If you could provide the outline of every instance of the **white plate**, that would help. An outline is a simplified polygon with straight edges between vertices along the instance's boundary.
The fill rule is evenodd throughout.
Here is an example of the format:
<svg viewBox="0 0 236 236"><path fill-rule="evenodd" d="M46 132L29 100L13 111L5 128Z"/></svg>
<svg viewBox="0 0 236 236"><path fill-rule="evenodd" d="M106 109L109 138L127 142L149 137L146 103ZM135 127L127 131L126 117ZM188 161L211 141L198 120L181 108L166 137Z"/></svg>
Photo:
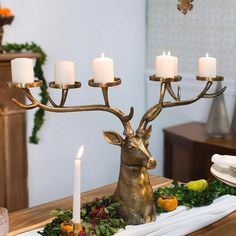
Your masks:
<svg viewBox="0 0 236 236"><path fill-rule="evenodd" d="M236 187L236 172L228 168L225 168L220 166L216 164L213 164L210 170L213 175L214 176L218 179L225 183L234 187Z"/></svg>

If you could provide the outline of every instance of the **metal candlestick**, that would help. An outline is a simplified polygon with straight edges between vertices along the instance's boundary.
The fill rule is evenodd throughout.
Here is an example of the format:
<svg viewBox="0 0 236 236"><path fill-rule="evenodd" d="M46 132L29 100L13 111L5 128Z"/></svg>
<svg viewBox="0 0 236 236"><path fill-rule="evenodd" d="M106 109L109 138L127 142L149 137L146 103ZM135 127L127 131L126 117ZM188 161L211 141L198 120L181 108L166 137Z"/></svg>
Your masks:
<svg viewBox="0 0 236 236"><path fill-rule="evenodd" d="M210 136L215 137L222 137L230 133L230 127L229 120L225 103L224 96L218 96L220 97L215 97L212 102L211 108L209 113L207 122L206 127L206 131ZM218 81L217 85L216 90L217 91L222 89L221 81Z"/></svg>
<svg viewBox="0 0 236 236"><path fill-rule="evenodd" d="M235 104L233 116L231 127L231 130L234 135L236 135L236 98L235 100Z"/></svg>
<svg viewBox="0 0 236 236"><path fill-rule="evenodd" d="M65 106L68 90L80 87L80 83L75 83L73 86L69 85L58 85L50 83L52 89L62 89L60 105L57 105L49 95L49 101L51 105L45 105L35 99L31 93L29 88L40 86L38 82L26 85L9 82L9 87L14 87L21 88L27 97L31 102L31 104L23 104L15 99L12 100L23 109L32 109L36 107L52 112L71 112L94 111L102 111L111 113L121 121L124 129L124 138L119 133L112 131L108 131L104 132L104 136L108 143L121 146L121 156L120 173L116 189L113 195L113 201L119 203L119 215L125 220L127 224L140 224L154 221L156 217L156 213L153 195L153 191L149 179L147 169L152 169L156 167L156 161L152 156L148 149L148 140L151 135L151 128L148 124L157 118L163 108L185 105L193 103L202 98L210 98L218 96L223 93L226 88L221 89L214 93L207 93L214 81L223 80L223 77L209 78L197 77L198 80L206 81L205 87L196 97L186 100L181 100L180 88L179 86L176 93L172 88L171 83L180 81L182 76L177 76L173 78L161 78L154 75L148 79L160 83L160 94L159 101L145 112L141 119L138 127L136 131L132 129L130 121L134 114L134 108L132 107L127 115L119 109L110 105L108 93L109 87L121 85L121 79L114 77L114 82L102 84L103 83L96 83L93 79L88 82L89 86L101 88L104 101L104 104L81 105L71 106ZM169 93L174 101L165 101L165 93Z"/></svg>

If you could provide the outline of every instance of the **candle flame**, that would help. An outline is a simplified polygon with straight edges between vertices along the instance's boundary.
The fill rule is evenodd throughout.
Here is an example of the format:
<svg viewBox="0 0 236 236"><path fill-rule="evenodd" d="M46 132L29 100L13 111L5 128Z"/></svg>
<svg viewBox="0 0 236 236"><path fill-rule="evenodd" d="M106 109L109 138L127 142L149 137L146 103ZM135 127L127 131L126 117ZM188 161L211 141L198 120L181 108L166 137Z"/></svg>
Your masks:
<svg viewBox="0 0 236 236"><path fill-rule="evenodd" d="M209 55L210 54L206 53L206 57L209 57Z"/></svg>
<svg viewBox="0 0 236 236"><path fill-rule="evenodd" d="M168 56L171 56L171 52L169 50L168 52Z"/></svg>
<svg viewBox="0 0 236 236"><path fill-rule="evenodd" d="M105 56L104 51L102 54L101 52L101 57L104 58Z"/></svg>
<svg viewBox="0 0 236 236"><path fill-rule="evenodd" d="M80 159L82 156L84 152L84 146L82 145L78 151L77 155L77 159Z"/></svg>

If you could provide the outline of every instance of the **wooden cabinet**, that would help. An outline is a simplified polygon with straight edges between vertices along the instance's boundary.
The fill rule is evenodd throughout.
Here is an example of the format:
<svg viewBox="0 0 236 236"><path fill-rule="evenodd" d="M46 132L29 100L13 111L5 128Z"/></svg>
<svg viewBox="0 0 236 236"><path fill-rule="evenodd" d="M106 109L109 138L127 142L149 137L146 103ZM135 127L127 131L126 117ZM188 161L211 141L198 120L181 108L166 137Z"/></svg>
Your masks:
<svg viewBox="0 0 236 236"><path fill-rule="evenodd" d="M192 180L203 178L207 179L212 177L210 172L210 168L212 164L211 159L212 155L216 153L221 154L236 155L236 137L230 136L223 138L212 138L208 136L205 132L205 124L201 123L193 122L189 123L164 129L164 176L173 179L185 182Z"/></svg>
<svg viewBox="0 0 236 236"><path fill-rule="evenodd" d="M6 207L10 212L28 207L27 171L27 167L26 132L25 112L17 108L12 101L13 97L23 102L24 100L24 94L18 89L10 89L7 85L7 81L11 81L11 70L10 61L15 58L24 57L36 58L38 54L0 54L0 206Z"/></svg>

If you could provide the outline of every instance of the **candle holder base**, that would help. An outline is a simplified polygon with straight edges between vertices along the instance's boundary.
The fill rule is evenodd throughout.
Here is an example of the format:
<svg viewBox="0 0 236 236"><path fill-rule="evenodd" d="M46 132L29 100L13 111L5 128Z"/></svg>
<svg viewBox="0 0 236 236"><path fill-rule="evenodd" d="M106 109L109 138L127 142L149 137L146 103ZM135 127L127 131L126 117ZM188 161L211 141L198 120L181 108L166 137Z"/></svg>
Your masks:
<svg viewBox="0 0 236 236"><path fill-rule="evenodd" d="M156 75L151 75L153 76L149 76L149 80L153 81L164 82L164 83L167 82L177 82L182 80L182 77L179 75L172 78L166 78L160 77L156 77Z"/></svg>
<svg viewBox="0 0 236 236"><path fill-rule="evenodd" d="M36 80L32 83L16 83L9 81L8 84L9 88L29 88L40 87L42 85L42 81L38 80Z"/></svg>
<svg viewBox="0 0 236 236"><path fill-rule="evenodd" d="M200 81L223 81L224 79L224 77L222 76L210 77L206 77L196 76L196 79Z"/></svg>
<svg viewBox="0 0 236 236"><path fill-rule="evenodd" d="M121 79L119 78L114 78L114 82L103 83L95 82L94 83L94 79L92 79L88 81L88 85L92 87L99 87L104 88L117 86L121 84Z"/></svg>
<svg viewBox="0 0 236 236"><path fill-rule="evenodd" d="M73 223L73 234L74 236L78 236L79 233L83 231L82 226L82 224L80 223Z"/></svg>
<svg viewBox="0 0 236 236"><path fill-rule="evenodd" d="M57 84L54 82L50 82L49 85L50 88L59 89L72 89L79 88L81 87L81 83L76 81L74 84Z"/></svg>

